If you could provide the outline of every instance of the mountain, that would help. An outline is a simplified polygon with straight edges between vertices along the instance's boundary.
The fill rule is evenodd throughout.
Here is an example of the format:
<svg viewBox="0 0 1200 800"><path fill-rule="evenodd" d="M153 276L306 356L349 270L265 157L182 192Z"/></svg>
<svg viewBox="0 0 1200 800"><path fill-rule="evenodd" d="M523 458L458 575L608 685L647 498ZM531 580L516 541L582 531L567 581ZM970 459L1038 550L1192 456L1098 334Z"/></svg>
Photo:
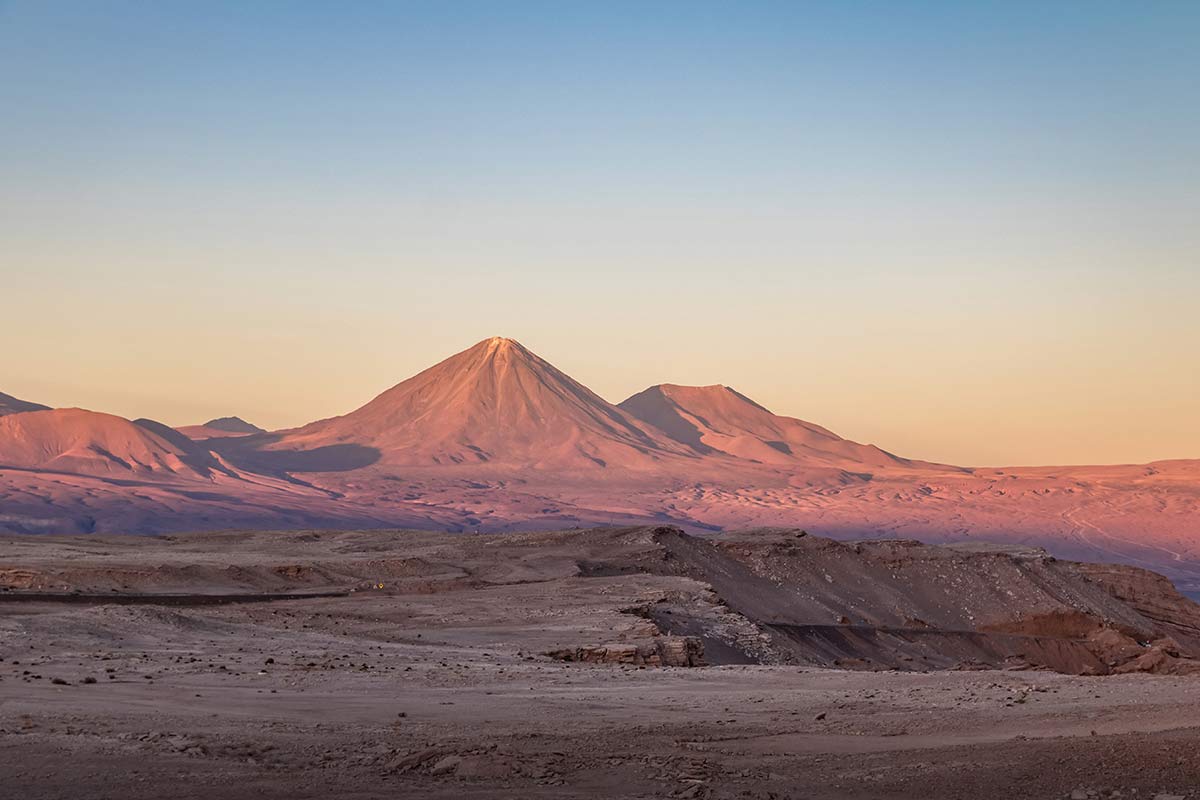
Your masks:
<svg viewBox="0 0 1200 800"><path fill-rule="evenodd" d="M204 427L218 430L230 433L241 434L262 433L266 430L235 416L229 416L214 419L204 423Z"/></svg>
<svg viewBox="0 0 1200 800"><path fill-rule="evenodd" d="M200 425L183 426L175 429L192 440L200 441L208 439L250 435L254 434L265 433L265 429L256 426L236 416L229 416L210 420Z"/></svg>
<svg viewBox="0 0 1200 800"><path fill-rule="evenodd" d="M664 459L695 457L694 451L603 399L514 340L497 337L480 342L388 390L354 412L281 433L279 440L268 445L271 450L297 451L348 444L375 449L380 463L424 467L490 468L612 470L648 470Z"/></svg>
<svg viewBox="0 0 1200 800"><path fill-rule="evenodd" d="M623 401L618 406L638 419L663 431L676 441L702 454L722 454L769 464L843 467L864 466L878 467L909 466L914 462L899 458L872 445L863 445L842 438L820 426L794 418L776 415L730 387L719 385L697 387L661 384L649 388Z"/></svg>
<svg viewBox="0 0 1200 800"><path fill-rule="evenodd" d="M74 408L27 412L0 417L0 533L101 533L152 534L176 531L246 528L264 529L405 527L446 529L456 525L458 515L448 509L424 507L390 508L379 514L367 505L336 502L329 492L287 476L246 474L229 466L221 457L172 428L147 418L132 421L116 416Z"/></svg>
<svg viewBox="0 0 1200 800"><path fill-rule="evenodd" d="M560 529L591 525L674 523L694 531L794 527L844 539L911 538L933 543L980 543L1044 547L1057 557L1134 564L1165 573L1186 589L1200 589L1200 461L1100 467L963 468L912 460L842 438L817 424L777 415L729 387L654 386L615 406L511 339L487 339L394 386L354 412L289 430L262 432L232 419L180 431L149 420L134 421L77 409L37 410L0 416L0 529L19 532L87 531L144 533L215 528L423 528L495 531Z"/></svg>
<svg viewBox="0 0 1200 800"><path fill-rule="evenodd" d="M208 451L198 447L181 434L157 422L142 420L135 423L121 417L75 408L13 413L0 419L0 467L99 476L134 474L146 476L208 478L214 470L227 472Z"/></svg>
<svg viewBox="0 0 1200 800"><path fill-rule="evenodd" d="M22 400L7 394L0 392L0 417L13 414L32 411L49 410L49 406Z"/></svg>

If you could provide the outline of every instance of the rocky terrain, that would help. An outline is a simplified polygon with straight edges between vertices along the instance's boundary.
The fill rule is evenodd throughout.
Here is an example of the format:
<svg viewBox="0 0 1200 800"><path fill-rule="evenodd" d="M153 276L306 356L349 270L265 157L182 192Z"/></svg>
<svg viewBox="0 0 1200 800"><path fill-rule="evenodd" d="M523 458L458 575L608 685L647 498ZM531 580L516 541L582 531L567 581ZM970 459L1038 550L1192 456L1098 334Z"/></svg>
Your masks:
<svg viewBox="0 0 1200 800"><path fill-rule="evenodd" d="M911 542L838 542L785 529L691 536L675 527L475 535L405 531L194 534L154 537L0 537L0 785L18 797L308 797L329 796L924 798L1190 796L1200 783L1199 609L1161 578L1146 571L1061 561L1035 549L930 547Z"/></svg>

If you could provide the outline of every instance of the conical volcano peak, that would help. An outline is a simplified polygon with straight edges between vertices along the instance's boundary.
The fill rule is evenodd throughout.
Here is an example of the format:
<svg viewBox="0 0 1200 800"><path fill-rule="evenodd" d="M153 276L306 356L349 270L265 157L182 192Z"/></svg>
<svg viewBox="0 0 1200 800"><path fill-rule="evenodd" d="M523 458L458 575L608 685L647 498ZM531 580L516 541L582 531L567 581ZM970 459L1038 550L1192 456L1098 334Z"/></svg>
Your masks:
<svg viewBox="0 0 1200 800"><path fill-rule="evenodd" d="M470 392L477 401L490 396L507 395L523 395L535 390L536 385L560 382L575 383L572 379L514 339L503 337L490 337L426 370L420 375L435 393L457 386ZM398 387L381 395L385 398Z"/></svg>
<svg viewBox="0 0 1200 800"><path fill-rule="evenodd" d="M348 415L311 424L288 434L278 446L292 449L351 444L374 448L384 463L418 466L500 464L539 467L648 467L665 455L692 455L674 442L603 399L513 339L492 336L378 395L374 400Z"/></svg>
<svg viewBox="0 0 1200 800"><path fill-rule="evenodd" d="M515 357L533 361L541 361L538 357L526 348L517 340L505 337L492 337L479 343L466 352L479 352L486 358L494 358L499 359Z"/></svg>
<svg viewBox="0 0 1200 800"><path fill-rule="evenodd" d="M525 349L517 340L506 337L495 336L487 339L480 343L486 345L489 350L503 350L510 349L514 347L524 350Z"/></svg>

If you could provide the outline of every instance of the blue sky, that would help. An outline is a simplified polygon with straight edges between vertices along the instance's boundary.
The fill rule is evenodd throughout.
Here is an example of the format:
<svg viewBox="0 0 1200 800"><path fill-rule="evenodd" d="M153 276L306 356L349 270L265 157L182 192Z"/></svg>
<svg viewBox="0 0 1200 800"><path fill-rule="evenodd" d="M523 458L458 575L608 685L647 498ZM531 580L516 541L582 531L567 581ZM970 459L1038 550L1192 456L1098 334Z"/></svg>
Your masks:
<svg viewBox="0 0 1200 800"><path fill-rule="evenodd" d="M1193 308L1200 297L1200 5L1193 3L340 3L0 2L0 285L22 347L6 359L0 390L59 405L81 405L178 424L232 412L274 427L346 411L431 362L492 334L517 337L615 402L653 382L728 383L770 407L910 455L972 463L1132 460L1200 454L1200 381L1189 367L1200 338Z"/></svg>

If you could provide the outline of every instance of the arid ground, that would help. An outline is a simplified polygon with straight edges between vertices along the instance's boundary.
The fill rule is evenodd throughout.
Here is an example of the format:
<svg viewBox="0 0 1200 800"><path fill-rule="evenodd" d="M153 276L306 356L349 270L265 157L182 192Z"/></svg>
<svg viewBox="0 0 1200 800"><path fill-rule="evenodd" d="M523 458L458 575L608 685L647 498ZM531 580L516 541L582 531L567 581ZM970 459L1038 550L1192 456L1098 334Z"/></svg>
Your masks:
<svg viewBox="0 0 1200 800"><path fill-rule="evenodd" d="M11 537L0 540L0 792L12 798L487 797L1031 798L1192 796L1200 783L1200 684L1191 638L1200 610L1141 570L1096 573L1035 551L967 552L907 543L840 544L790 531L760 531L745 537L690 537L667 527L532 534L460 535L407 532L214 534L165 537Z"/></svg>

